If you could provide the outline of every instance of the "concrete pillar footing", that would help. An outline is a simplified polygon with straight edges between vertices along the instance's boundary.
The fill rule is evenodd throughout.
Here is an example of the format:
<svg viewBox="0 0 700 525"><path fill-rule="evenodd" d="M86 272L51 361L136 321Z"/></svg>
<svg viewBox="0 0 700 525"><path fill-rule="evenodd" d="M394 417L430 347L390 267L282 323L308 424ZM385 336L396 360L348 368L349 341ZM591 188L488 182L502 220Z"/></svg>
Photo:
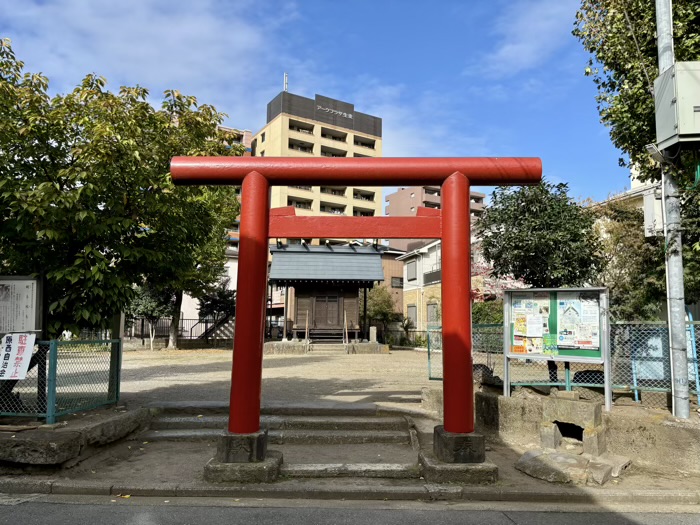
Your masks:
<svg viewBox="0 0 700 525"><path fill-rule="evenodd" d="M446 463L483 463L485 460L485 442L483 434L471 433L453 433L445 431L443 424L434 427L433 451L437 459Z"/></svg>

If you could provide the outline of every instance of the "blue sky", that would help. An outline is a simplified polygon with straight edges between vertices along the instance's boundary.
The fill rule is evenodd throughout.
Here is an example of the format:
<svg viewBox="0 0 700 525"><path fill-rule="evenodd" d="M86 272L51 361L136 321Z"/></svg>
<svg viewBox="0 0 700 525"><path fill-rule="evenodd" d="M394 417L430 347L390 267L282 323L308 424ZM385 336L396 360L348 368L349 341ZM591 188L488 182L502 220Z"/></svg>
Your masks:
<svg viewBox="0 0 700 525"><path fill-rule="evenodd" d="M267 103L283 88L283 72L289 72L289 92L313 98L316 93L354 103L356 110L382 117L384 156L539 156L543 160L545 176L554 182L568 182L571 196L600 200L629 187L628 171L618 166L619 153L610 143L607 130L599 123L593 82L582 74L588 57L571 33L578 0L438 0L431 2L408 0L203 0L193 1L167 0L5 0L0 3L0 36L12 38L15 51L30 72L40 71L49 76L51 92L65 92L75 86L86 73L94 72L107 78L112 89L137 83L150 89L155 101L164 89L178 89L229 114L226 125L258 131L264 124Z"/></svg>

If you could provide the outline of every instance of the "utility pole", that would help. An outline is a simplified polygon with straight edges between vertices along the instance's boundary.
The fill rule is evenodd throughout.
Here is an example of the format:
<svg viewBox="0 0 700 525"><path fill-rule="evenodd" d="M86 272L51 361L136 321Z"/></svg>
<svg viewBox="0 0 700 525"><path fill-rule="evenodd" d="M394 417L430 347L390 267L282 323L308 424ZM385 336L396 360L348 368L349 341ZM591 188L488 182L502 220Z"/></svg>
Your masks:
<svg viewBox="0 0 700 525"><path fill-rule="evenodd" d="M670 161L667 151L662 151L666 162L661 163L665 245L666 245L666 280L671 370L673 405L673 413L676 418L689 419L689 392L685 316L684 281L682 250L680 204L677 182L670 167ZM656 0L657 43L659 71L660 75L674 65L672 6L671 0Z"/></svg>

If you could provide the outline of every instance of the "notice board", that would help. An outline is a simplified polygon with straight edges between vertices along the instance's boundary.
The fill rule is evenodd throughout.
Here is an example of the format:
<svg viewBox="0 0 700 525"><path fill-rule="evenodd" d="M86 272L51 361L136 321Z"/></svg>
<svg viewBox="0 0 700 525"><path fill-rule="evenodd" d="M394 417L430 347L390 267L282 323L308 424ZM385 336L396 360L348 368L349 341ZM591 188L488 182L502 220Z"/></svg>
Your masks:
<svg viewBox="0 0 700 525"><path fill-rule="evenodd" d="M507 291L504 306L505 330L509 335L505 350L510 357L533 358L545 358L557 360L591 360L602 362L604 355L604 330L607 323L607 297L605 289L526 289Z"/></svg>

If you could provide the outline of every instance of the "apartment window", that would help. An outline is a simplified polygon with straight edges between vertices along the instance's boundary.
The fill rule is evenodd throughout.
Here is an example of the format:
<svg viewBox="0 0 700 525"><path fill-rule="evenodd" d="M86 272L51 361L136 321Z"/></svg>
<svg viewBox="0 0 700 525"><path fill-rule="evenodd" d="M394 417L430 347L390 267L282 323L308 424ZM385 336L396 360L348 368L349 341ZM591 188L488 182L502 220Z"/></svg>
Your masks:
<svg viewBox="0 0 700 525"><path fill-rule="evenodd" d="M403 286L403 278L401 277L392 277L391 280L391 287L394 288L402 288Z"/></svg>
<svg viewBox="0 0 700 525"><path fill-rule="evenodd" d="M264 143L266 138L266 133L264 132L262 133L261 134L261 143ZM262 154L261 156L263 156Z"/></svg>
<svg viewBox="0 0 700 525"><path fill-rule="evenodd" d="M407 308L407 316L410 320L414 328L417 324L417 309L416 305L408 305Z"/></svg>
<svg viewBox="0 0 700 525"><path fill-rule="evenodd" d="M408 281L412 281L417 279L416 262L417 261L412 261L407 264L407 279Z"/></svg>

